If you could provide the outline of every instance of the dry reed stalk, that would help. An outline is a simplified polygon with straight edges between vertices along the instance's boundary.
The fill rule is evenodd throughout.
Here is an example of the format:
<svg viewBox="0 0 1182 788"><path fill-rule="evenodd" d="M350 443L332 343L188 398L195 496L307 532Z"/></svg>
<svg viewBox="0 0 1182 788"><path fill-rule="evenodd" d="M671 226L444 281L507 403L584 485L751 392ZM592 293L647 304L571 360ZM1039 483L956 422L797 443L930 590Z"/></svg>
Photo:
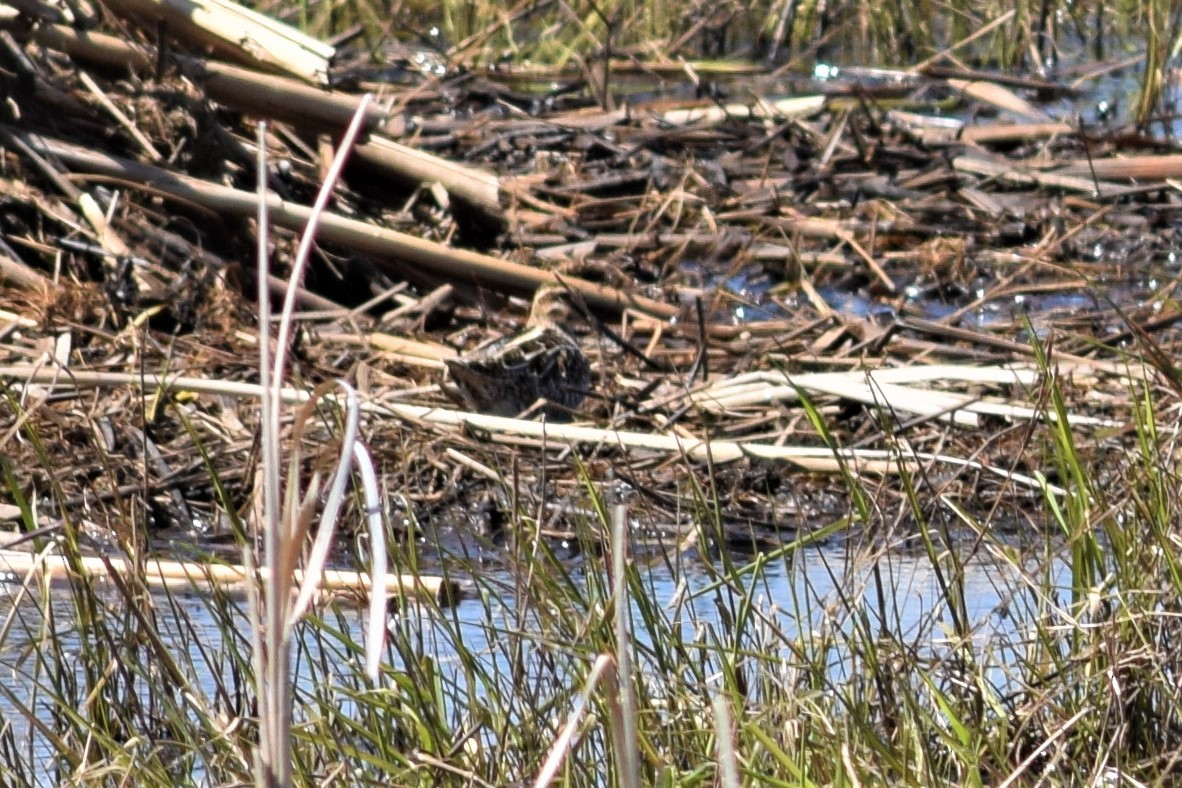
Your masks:
<svg viewBox="0 0 1182 788"><path fill-rule="evenodd" d="M478 209L487 216L504 220L501 180L494 174L444 159L376 135L358 146L354 153L358 158L386 172L417 183L439 183L452 197Z"/></svg>
<svg viewBox="0 0 1182 788"><path fill-rule="evenodd" d="M980 80L948 79L948 85L983 104L989 104L1035 123L1050 123L1052 117L1012 91L993 82L980 82Z"/></svg>
<svg viewBox="0 0 1182 788"><path fill-rule="evenodd" d="M1004 159L992 159L976 152L958 156L952 162L953 168L957 171L998 179L1015 184L1101 195L1114 193L1123 189L1123 185L1087 177L1064 175L1054 172L1045 172Z"/></svg>
<svg viewBox="0 0 1182 788"><path fill-rule="evenodd" d="M142 562L145 582L154 588L178 591L217 591L221 593L246 593L247 582L252 582L252 571L241 565L198 563L184 561L149 559ZM0 548L0 568L29 582L62 583L69 578L70 566L64 557ZM393 600L405 597L432 600L439 604L450 604L459 599L460 591L456 584L440 577L389 574L385 582L387 600ZM368 574L339 570L323 570L319 575L319 589L324 592L323 597L347 600L365 598L371 586L371 579ZM117 557L82 556L78 563L87 573L100 580L112 571L126 576L136 572L137 563ZM264 567L253 570L254 580L266 582L269 570ZM294 582L296 586L305 586L304 570L295 570Z"/></svg>
<svg viewBox="0 0 1182 788"><path fill-rule="evenodd" d="M1054 168L1055 174L1069 176L1090 177L1117 180L1157 181L1182 177L1182 155L1175 154L1165 155L1143 155L1068 161Z"/></svg>
<svg viewBox="0 0 1182 788"><path fill-rule="evenodd" d="M445 368L444 361L458 358L458 352L452 348L437 343L425 342L378 332L371 332L363 335L327 332L321 331L316 333L319 339L353 345L361 343L383 352L402 363L414 366L441 370Z"/></svg>
<svg viewBox="0 0 1182 788"><path fill-rule="evenodd" d="M1076 126L1062 122L1030 123L975 123L970 125L959 119L900 110L891 110L887 115L892 121L920 136L924 143L931 144L960 141L980 145L1029 141L1050 137L1073 134L1078 130Z"/></svg>
<svg viewBox="0 0 1182 788"><path fill-rule="evenodd" d="M327 85L330 61L335 53L334 48L257 12L226 0L109 0L108 7L153 33L163 26L169 35L192 43L198 51L212 50L225 58L291 74L314 84Z"/></svg>
<svg viewBox="0 0 1182 788"><path fill-rule="evenodd" d="M807 117L823 110L828 99L820 95L795 97L778 100L760 100L747 104L708 105L681 109L667 109L657 112L646 112L639 108L632 111L633 116L654 121L663 125L690 126L697 128L707 128L729 121L785 119Z"/></svg>
<svg viewBox="0 0 1182 788"><path fill-rule="evenodd" d="M1031 141L1041 138L1072 134L1077 130L1075 126L1060 122L1048 122L1031 124L1004 124L1000 123L968 126L964 128L959 137L963 141L981 145L1027 141Z"/></svg>

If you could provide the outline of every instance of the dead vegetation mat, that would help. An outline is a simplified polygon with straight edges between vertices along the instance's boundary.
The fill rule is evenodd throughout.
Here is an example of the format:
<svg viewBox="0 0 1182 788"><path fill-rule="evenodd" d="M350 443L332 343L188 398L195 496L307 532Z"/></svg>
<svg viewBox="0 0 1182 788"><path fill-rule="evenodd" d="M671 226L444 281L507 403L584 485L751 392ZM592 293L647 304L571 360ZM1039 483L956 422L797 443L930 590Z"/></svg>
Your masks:
<svg viewBox="0 0 1182 788"><path fill-rule="evenodd" d="M1047 527L1037 474L1059 481L1046 462L1053 382L1063 394L1072 429L1101 478L1131 445L1134 399L1148 390L1164 419L1177 396L1178 178L1182 165L1172 143L1144 131L1055 121L1029 101L1068 95L1066 87L945 68L891 74L850 72L844 81L821 84L755 70L741 80L708 80L710 99L679 100L693 73L654 69L648 96L632 100L582 72L559 73L554 93L524 92L512 77L455 64L390 85L261 63L170 38L141 9L101 8L88 31L24 14L6 21L0 44L7 98L0 123L0 364L4 518L69 517L124 536L137 525L176 544L213 542L251 509L258 434L257 396L231 385L257 381L255 173L257 120L266 115L272 286L277 298L335 141L366 86L378 91L364 135L336 192L301 294L291 386L303 390L338 376L355 382L371 407L366 429L398 528L441 527L502 538L516 511L537 519L538 533L567 538L595 525L594 500L629 503L639 533L690 538L712 522L711 539L768 545L851 515L846 474L860 478L885 526L913 521L898 475L921 479L930 518L956 519L939 502L955 500L993 525ZM593 365L591 390L566 421L472 415L444 390L446 360L522 329L534 289L557 282L569 292L574 318L567 326ZM311 437L323 459L336 454L329 426Z"/></svg>

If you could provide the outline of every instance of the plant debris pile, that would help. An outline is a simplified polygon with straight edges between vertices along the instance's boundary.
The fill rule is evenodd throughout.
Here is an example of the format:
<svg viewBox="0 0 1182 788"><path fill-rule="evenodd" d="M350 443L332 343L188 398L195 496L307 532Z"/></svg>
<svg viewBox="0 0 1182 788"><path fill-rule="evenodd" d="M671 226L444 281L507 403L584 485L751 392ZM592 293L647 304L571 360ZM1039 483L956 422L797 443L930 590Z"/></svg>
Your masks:
<svg viewBox="0 0 1182 788"><path fill-rule="evenodd" d="M231 510L251 510L258 400L239 384L256 383L256 124L266 117L267 189L272 196L271 291L278 306L297 241L338 139L366 88L378 93L320 229L312 267L296 291L299 319L292 384L303 389L339 376L356 382L372 408L366 431L403 522L498 534L510 507L537 513L541 532L563 537L590 523L588 489L610 502L643 502L636 533L683 537L712 522L722 526L712 539L763 544L846 516L843 471L870 479L884 523L905 521L906 500L894 478L903 469L1007 524L1039 519L1037 472L1061 483L1040 461L1053 376L1074 428L1098 436L1097 465L1131 420L1129 377L1173 399L1179 196L1182 156L1146 131L1052 119L1038 103L1071 95L1065 85L933 66L904 74L850 70L823 84L751 67L727 74L628 60L610 70L559 73L431 67L384 86L355 71L349 89L324 87L331 71L255 61L234 44L183 36L161 47L154 23L121 4L91 32L24 15L5 24L0 51L8 85L0 133L4 185L0 211L0 352L6 468L27 501L60 500L65 512L122 536L136 523L210 541L231 527L215 490L224 487ZM591 383L570 413L536 408L514 420L473 414L448 383L447 364L525 328L534 291L557 285L570 306L562 324L591 363ZM328 429L309 437L325 457L335 453ZM644 79L650 90L636 98L618 86ZM529 88L541 76L559 77L549 94ZM691 76L705 98L683 99ZM0 514L21 519L16 498Z"/></svg>

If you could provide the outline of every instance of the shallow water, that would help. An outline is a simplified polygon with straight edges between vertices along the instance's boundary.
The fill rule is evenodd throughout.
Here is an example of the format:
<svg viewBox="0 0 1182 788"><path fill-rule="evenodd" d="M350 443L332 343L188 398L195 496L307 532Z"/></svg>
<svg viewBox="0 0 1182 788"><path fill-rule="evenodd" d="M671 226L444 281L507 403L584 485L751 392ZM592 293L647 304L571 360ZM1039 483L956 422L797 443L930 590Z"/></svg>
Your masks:
<svg viewBox="0 0 1182 788"><path fill-rule="evenodd" d="M853 619L843 613L843 598L866 613L875 638L888 634L899 642L936 657L944 651L951 628L939 581L926 557L897 551L883 553L875 565L862 557L852 562L845 548L832 546L802 550L791 559L774 560L719 583L720 566L708 567L682 553L675 565L657 564L644 571L645 592L681 630L684 641L712 649L728 642L726 614L748 603L751 614L762 620L755 633L777 633L763 641L744 644L772 657L782 656L786 671L793 655L788 645L803 642L826 627L849 628ZM522 633L529 653L524 663L528 672L549 646L541 631L530 635L528 621L508 594L493 600L466 599L439 617L426 611L410 612L390 624L408 629L424 654L434 658L444 687L461 688L458 699L482 688L466 686L463 662L455 650L457 639L493 673L512 675L506 642ZM974 648L996 689L1011 688L1006 668L1009 650L1021 641L1028 613L1020 591L1019 570L1002 561L979 557L966 561L963 583ZM193 691L209 700L217 696L215 673L228 674L227 648L207 600L194 594L156 598L158 621L168 644L198 667L192 673ZM44 617L34 596L11 593L0 597L0 615L13 621L0 646L1 679L19 704L31 704L41 722L53 726L53 711L41 693L34 692L37 654L38 632ZM33 764L38 784L59 784L49 743L43 736L30 736L32 727L9 697L0 694L0 722L11 727L19 753ZM317 682L336 684L322 672L324 664L338 665L345 653L320 654L316 639L307 638L296 663L300 688L311 694ZM65 660L75 659L80 643L69 625L73 612L62 591L52 604ZM634 604L632 618L638 642L638 666L650 679L665 680L645 658L652 640ZM345 608L327 619L354 640L361 639L362 612ZM831 652L828 663L837 680L858 668L844 655ZM233 625L241 633L248 632L244 606L240 606ZM168 608L171 602L188 622L181 628ZM876 571L882 585L882 606L874 588ZM463 710L451 709L459 719Z"/></svg>
<svg viewBox="0 0 1182 788"><path fill-rule="evenodd" d="M709 571L688 561L676 567L656 566L645 572L646 593L680 627L683 640L711 647L713 634L725 629L721 611L732 611L749 602L752 612L776 631L782 658L791 658L791 646L830 626L846 626L848 609L867 611L877 632L937 654L951 637L952 624L938 575L925 555L886 552L872 563L863 556L852 559L841 546L803 549L793 559L767 562L756 571L737 571L729 581L719 582L720 566ZM979 555L964 562L963 586L969 633L981 653L1021 643L1032 602L1022 592L1021 571L1038 573L1031 565L1022 570L1003 561ZM516 631L519 623L511 602L486 610L476 602L465 602L456 609L465 645L496 660L496 644L504 633ZM632 612L633 630L643 650L652 640L634 602ZM1012 688L1003 670L989 676L999 692ZM846 668L839 659L831 664L838 678ZM876 582L880 583L885 606L880 606ZM1054 570L1061 578L1064 566L1056 563ZM422 622L429 632L431 622ZM447 663L447 654L437 654Z"/></svg>

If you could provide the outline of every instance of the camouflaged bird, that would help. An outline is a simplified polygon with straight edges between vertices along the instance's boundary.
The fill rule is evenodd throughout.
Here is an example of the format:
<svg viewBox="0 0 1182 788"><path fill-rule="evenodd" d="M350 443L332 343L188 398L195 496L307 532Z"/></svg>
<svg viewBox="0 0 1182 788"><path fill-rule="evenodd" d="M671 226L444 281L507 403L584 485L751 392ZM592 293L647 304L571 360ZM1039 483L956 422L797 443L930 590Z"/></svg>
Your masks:
<svg viewBox="0 0 1182 788"><path fill-rule="evenodd" d="M526 327L519 333L493 341L457 359L445 361L452 383L470 409L488 415L517 416L542 400L546 401L539 410L551 419L569 418L570 412L582 402L591 384L590 364L575 339L559 325L570 317L566 290L559 285L543 285L536 293Z"/></svg>

